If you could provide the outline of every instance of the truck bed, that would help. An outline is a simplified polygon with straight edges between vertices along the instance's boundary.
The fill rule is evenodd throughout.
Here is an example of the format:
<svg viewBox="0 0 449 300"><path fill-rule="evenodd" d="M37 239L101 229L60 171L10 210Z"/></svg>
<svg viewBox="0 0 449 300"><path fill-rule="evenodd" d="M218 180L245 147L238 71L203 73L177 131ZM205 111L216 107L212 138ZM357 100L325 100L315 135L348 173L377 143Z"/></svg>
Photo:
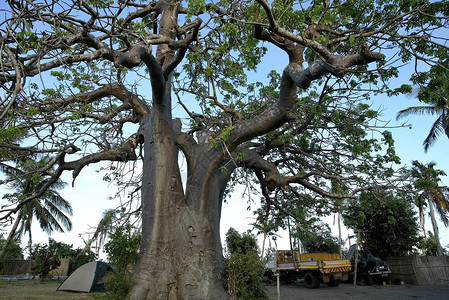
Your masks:
<svg viewBox="0 0 449 300"><path fill-rule="evenodd" d="M267 269L271 270L272 274L277 274L278 278L287 282L291 282L296 279L303 278L307 288L318 288L321 282L333 287L338 286L339 282L343 280L347 280L349 272L351 269L351 260L347 259L340 259L340 255L335 253L317 253L301 254L297 251L285 250L278 250L274 253L270 254L269 258L265 266Z"/></svg>
<svg viewBox="0 0 449 300"><path fill-rule="evenodd" d="M342 260L338 260L316 261L302 261L279 263L277 265L279 270L297 270L295 269L302 270L321 270L325 273L346 272L350 271L351 267L351 261L344 259Z"/></svg>
<svg viewBox="0 0 449 300"><path fill-rule="evenodd" d="M285 250L278 250L276 254L276 262L278 270L320 270L324 273L346 272L350 271L351 267L351 261L347 259L338 259L340 258L339 254L335 253L313 253L301 254L297 251Z"/></svg>

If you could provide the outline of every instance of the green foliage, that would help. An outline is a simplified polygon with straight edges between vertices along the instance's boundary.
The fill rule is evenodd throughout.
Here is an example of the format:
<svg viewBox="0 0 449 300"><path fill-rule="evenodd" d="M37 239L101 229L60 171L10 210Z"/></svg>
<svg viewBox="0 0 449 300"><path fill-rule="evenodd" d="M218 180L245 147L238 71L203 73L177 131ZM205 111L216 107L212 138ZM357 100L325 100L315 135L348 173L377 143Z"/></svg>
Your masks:
<svg viewBox="0 0 449 300"><path fill-rule="evenodd" d="M303 247L305 252L312 253L318 252L325 253L338 253L340 249L337 238L333 236L328 224L324 223L318 218L313 217L308 219L303 219L300 223L295 234L295 237L298 237Z"/></svg>
<svg viewBox="0 0 449 300"><path fill-rule="evenodd" d="M409 173L413 181L414 187L418 190L418 194L415 200L416 203L420 212L420 217L422 217L423 212L423 207L427 202L435 207L445 226L449 226L449 188L440 186L440 176L444 176L447 174L442 170L433 168L437 165L433 162L427 164L423 164L415 160L416 161L412 161L412 166ZM432 220L433 223L436 220Z"/></svg>
<svg viewBox="0 0 449 300"><path fill-rule="evenodd" d="M30 158L17 161L17 168L13 168L6 170L9 187L16 191L12 194L6 193L2 197L12 203L17 203L23 200L24 198L29 197L43 190L41 195L28 201L19 209L16 220L18 227L12 227L11 237L16 235L19 239L25 232L31 232L32 221L36 219L39 223L41 229L49 234L55 231L64 232L64 228L70 231L72 227L72 223L67 215L72 215L72 208L69 202L60 196L58 190L66 185L60 179L46 187L50 179L40 171L52 160L49 156L45 156L40 159L34 160Z"/></svg>
<svg viewBox="0 0 449 300"><path fill-rule="evenodd" d="M87 0L86 2L90 5L97 8L107 8L108 6L113 4L115 2L112 0Z"/></svg>
<svg viewBox="0 0 449 300"><path fill-rule="evenodd" d="M432 162L425 165L415 160L412 162L412 166L410 174L414 180L414 185L416 189L424 191L431 191L439 188L440 176L444 176L447 174L443 170L435 169L435 163Z"/></svg>
<svg viewBox="0 0 449 300"><path fill-rule="evenodd" d="M11 142L9 143L14 142L26 136L27 132L25 129L12 126L5 128L0 128L0 142L4 142L6 143Z"/></svg>
<svg viewBox="0 0 449 300"><path fill-rule="evenodd" d="M42 39L38 37L36 33L29 31L21 31L23 32L19 32L16 34L21 50L26 53L32 49L39 51L40 49L40 45L42 41Z"/></svg>
<svg viewBox="0 0 449 300"><path fill-rule="evenodd" d="M104 248L110 262L116 269L119 274L126 275L127 273L126 267L130 264L134 264L137 260L139 247L140 247L141 235L132 232L132 228L128 225L125 225L114 228L112 232L109 235L110 240L106 243Z"/></svg>
<svg viewBox="0 0 449 300"><path fill-rule="evenodd" d="M3 260L21 260L24 258L23 254L22 249L18 240L12 240L6 247L6 248L5 252L3 256ZM0 250L1 252L4 248L6 243L6 241L3 237L3 235L0 235Z"/></svg>
<svg viewBox="0 0 449 300"><path fill-rule="evenodd" d="M126 299L129 291L133 283L132 279L129 276L118 273L115 273L107 277L109 278L106 284L105 283L106 292L108 292L101 296L101 299L108 300L121 300Z"/></svg>
<svg viewBox="0 0 449 300"><path fill-rule="evenodd" d="M34 248L31 254L31 259L33 260L32 271L33 275L39 275L41 282L48 278L51 271L55 269L60 265L60 261L57 254L53 251L49 249L48 245L44 244L43 245L37 244Z"/></svg>
<svg viewBox="0 0 449 300"><path fill-rule="evenodd" d="M71 257L73 252L72 245L69 245L61 242L57 242L57 241L51 238L49 238L48 247L49 251L51 251L55 253L59 258L62 258Z"/></svg>
<svg viewBox="0 0 449 300"><path fill-rule="evenodd" d="M202 12L206 11L205 1L203 0L189 0L188 3L188 7L189 7L187 16L190 17L194 15L196 15Z"/></svg>
<svg viewBox="0 0 449 300"><path fill-rule="evenodd" d="M233 299L251 300L254 299L268 299L262 280L264 271L264 269L261 265L257 253L251 252L246 254L238 253L233 253L230 257L225 259L224 286Z"/></svg>
<svg viewBox="0 0 449 300"><path fill-rule="evenodd" d="M106 286L107 293L105 294L103 299L110 300L117 300L126 299L126 296L133 283L127 270L127 266L133 264L137 261L141 238L141 235L134 232L129 224L128 224L112 228L109 234L110 240L106 243L104 249L108 256L109 262L113 265L117 272L113 275L109 277Z"/></svg>
<svg viewBox="0 0 449 300"><path fill-rule="evenodd" d="M423 255L430 256L436 256L437 254L437 243L435 238L432 232L428 231L426 237L422 238L419 243L419 248L422 252ZM444 255L448 255L448 250L446 249L442 249Z"/></svg>
<svg viewBox="0 0 449 300"><path fill-rule="evenodd" d="M81 248L73 249L73 245L69 245L61 242L58 242L53 239L49 238L49 245L48 247L49 251L55 253L56 256L61 259L64 258L71 258L70 268L69 272L72 272L81 266L87 263L96 259L97 255L90 250L86 251Z"/></svg>
<svg viewBox="0 0 449 300"><path fill-rule="evenodd" d="M411 80L419 89L417 97L422 102L429 104L425 106L418 106L410 107L399 112L396 118L402 118L411 114L424 115L436 115L438 116L432 125L423 145L426 152L436 141L441 134L445 134L448 139L449 137L449 100L448 96L449 90L449 58L446 52L443 57L440 57L439 63L431 67L429 71L425 72L420 72L412 76Z"/></svg>
<svg viewBox="0 0 449 300"><path fill-rule="evenodd" d="M366 246L383 259L392 256L401 256L409 254L413 252L413 248L417 246L419 239L418 235L419 229L416 214L411 203L412 199L408 196L399 194L395 195L390 192L384 191L379 191L375 192L366 192L362 193L358 200L350 203L343 212L344 224L355 231L360 230L360 235L362 240Z"/></svg>
<svg viewBox="0 0 449 300"><path fill-rule="evenodd" d="M424 206L429 204L430 216L434 231L434 235L437 245L437 251L438 255L443 255L443 251L438 234L438 224L437 226L434 210L435 208L445 227L449 226L449 188L440 185L440 176L444 176L447 174L444 171L434 168L436 164L433 162L427 164L423 164L417 161L413 161L411 169L409 170L409 174L417 191L415 199L414 199L419 211L420 221L424 223Z"/></svg>
<svg viewBox="0 0 449 300"><path fill-rule="evenodd" d="M255 238L248 234L240 235L235 229L230 228L226 235L226 245L229 255L225 258L224 265L225 269L223 275L223 285L233 299L251 300L254 299L268 299L262 280L264 272L264 268L261 264L257 251L257 243Z"/></svg>
<svg viewBox="0 0 449 300"><path fill-rule="evenodd" d="M245 233L241 235L238 231L231 227L226 234L226 248L229 255L236 253L246 254L247 253L253 252L257 253L258 247L257 242L254 236Z"/></svg>

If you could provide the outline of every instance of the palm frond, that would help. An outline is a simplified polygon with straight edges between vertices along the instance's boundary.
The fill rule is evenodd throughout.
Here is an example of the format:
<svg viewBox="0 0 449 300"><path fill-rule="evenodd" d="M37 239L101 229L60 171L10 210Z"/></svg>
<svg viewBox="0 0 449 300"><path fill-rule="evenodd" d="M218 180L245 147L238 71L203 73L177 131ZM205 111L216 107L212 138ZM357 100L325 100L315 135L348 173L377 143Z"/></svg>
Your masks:
<svg viewBox="0 0 449 300"><path fill-rule="evenodd" d="M20 224L17 230L16 229L15 237L20 240L20 238L26 230L25 231L25 227L24 220L22 220L21 219Z"/></svg>
<svg viewBox="0 0 449 300"><path fill-rule="evenodd" d="M423 144L425 152L427 152L430 146L432 146L436 141L439 135L445 131L444 124L444 117L442 114L433 124L430 130L428 135L424 141Z"/></svg>
<svg viewBox="0 0 449 300"><path fill-rule="evenodd" d="M48 234L51 234L52 231L54 231L53 225L51 221L52 216L51 215L45 207L41 206L35 208L35 217L38 222L41 229Z"/></svg>
<svg viewBox="0 0 449 300"><path fill-rule="evenodd" d="M443 117L442 126L447 137L449 138L449 108L443 112L442 117Z"/></svg>
<svg viewBox="0 0 449 300"><path fill-rule="evenodd" d="M52 203L48 203L46 204L49 215L59 222L61 222L64 227L69 231L72 229L72 224L70 218L56 206ZM65 230L61 230L62 232Z"/></svg>
<svg viewBox="0 0 449 300"><path fill-rule="evenodd" d="M59 210L71 215L73 214L73 210L71 204L61 196L57 193L54 192L50 193L45 193L43 198L41 199L44 201L45 205L49 205L50 203L55 206Z"/></svg>
<svg viewBox="0 0 449 300"><path fill-rule="evenodd" d="M410 107L402 110L397 113L396 120L406 117L412 114L421 115L434 115L440 113L441 113L441 108L433 106L416 106L414 107Z"/></svg>
<svg viewBox="0 0 449 300"><path fill-rule="evenodd" d="M420 224L424 224L425 219L424 216L424 207L425 207L427 202L426 199L426 195L425 193L421 193L417 198L415 205L417 206L419 213Z"/></svg>
<svg viewBox="0 0 449 300"><path fill-rule="evenodd" d="M1 171L7 175L7 177L15 177L23 174L25 173L21 170L15 167L0 162L0 171Z"/></svg>
<svg viewBox="0 0 449 300"><path fill-rule="evenodd" d="M56 192L62 189L67 186L67 183L59 179L54 183L52 183L50 187L48 189L49 191ZM50 179L51 178L46 178L39 182L37 187L39 188L47 184Z"/></svg>
<svg viewBox="0 0 449 300"><path fill-rule="evenodd" d="M31 227L33 219L37 220L42 230L50 234L55 230L64 232L64 228L69 231L72 229L72 223L68 215L73 215L73 210L70 203L63 198L58 191L65 187L66 183L60 180L50 186L40 198L34 199L24 205L18 212L17 217L21 219L20 227L17 232L19 236L27 232L31 234ZM31 160L33 159L22 160L21 168L15 168L0 162L0 171L3 171L9 178L7 184L12 188L16 190L16 194L21 195L25 197L35 193L45 186L48 182L49 178L37 173L51 161L51 157L43 157L39 160ZM20 196L16 198L20 201Z"/></svg>
<svg viewBox="0 0 449 300"><path fill-rule="evenodd" d="M433 198L434 205L441 219L446 227L449 225L449 215L448 217L449 209L449 200L441 190L435 190L432 195L432 200Z"/></svg>

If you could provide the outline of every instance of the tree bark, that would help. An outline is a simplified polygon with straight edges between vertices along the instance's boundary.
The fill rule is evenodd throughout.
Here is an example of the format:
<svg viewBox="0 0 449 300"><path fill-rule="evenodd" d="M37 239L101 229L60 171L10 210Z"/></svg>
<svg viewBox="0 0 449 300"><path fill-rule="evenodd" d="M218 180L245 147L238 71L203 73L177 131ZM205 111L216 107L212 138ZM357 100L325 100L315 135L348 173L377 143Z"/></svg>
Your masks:
<svg viewBox="0 0 449 300"><path fill-rule="evenodd" d="M178 148L175 142L170 102L170 80L166 80L164 100L152 109L152 114L143 120L140 133L144 140L144 157L142 187L142 238L139 259L132 278L135 283L130 292L130 299L229 299L221 283L222 250L219 232L222 199L228 178L215 168L211 169L216 160L218 150L198 145L192 149L193 155L185 155L196 159L188 164L188 176L185 193L182 184L178 161Z"/></svg>
<svg viewBox="0 0 449 300"><path fill-rule="evenodd" d="M210 212L191 209L186 203L186 198L172 194L161 198L148 204L157 208L151 212L145 211L145 219L150 221L145 226L150 231L144 233L139 261L134 276L136 283L131 292L131 299L229 299L221 284L222 252L219 233L219 207L216 206L215 217L211 217ZM209 195L212 202L218 203L219 196L212 188Z"/></svg>
<svg viewBox="0 0 449 300"><path fill-rule="evenodd" d="M434 203L432 198L430 198L429 201L429 205L431 221L434 233L434 237L437 245L437 256L443 256L442 248L439 237L439 231L436 220L435 216L434 207Z"/></svg>

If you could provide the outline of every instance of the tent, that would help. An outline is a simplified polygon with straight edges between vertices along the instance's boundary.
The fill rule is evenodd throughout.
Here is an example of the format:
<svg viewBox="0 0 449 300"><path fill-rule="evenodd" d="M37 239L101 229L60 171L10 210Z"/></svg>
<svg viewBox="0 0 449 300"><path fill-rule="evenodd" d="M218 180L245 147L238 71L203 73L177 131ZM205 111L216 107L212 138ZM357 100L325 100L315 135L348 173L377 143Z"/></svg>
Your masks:
<svg viewBox="0 0 449 300"><path fill-rule="evenodd" d="M107 281L107 276L116 271L108 264L103 262L97 261L92 261L81 266L72 273L57 289L59 291L64 291L85 292L87 293L92 292L96 292L105 291L105 286L104 286Z"/></svg>

